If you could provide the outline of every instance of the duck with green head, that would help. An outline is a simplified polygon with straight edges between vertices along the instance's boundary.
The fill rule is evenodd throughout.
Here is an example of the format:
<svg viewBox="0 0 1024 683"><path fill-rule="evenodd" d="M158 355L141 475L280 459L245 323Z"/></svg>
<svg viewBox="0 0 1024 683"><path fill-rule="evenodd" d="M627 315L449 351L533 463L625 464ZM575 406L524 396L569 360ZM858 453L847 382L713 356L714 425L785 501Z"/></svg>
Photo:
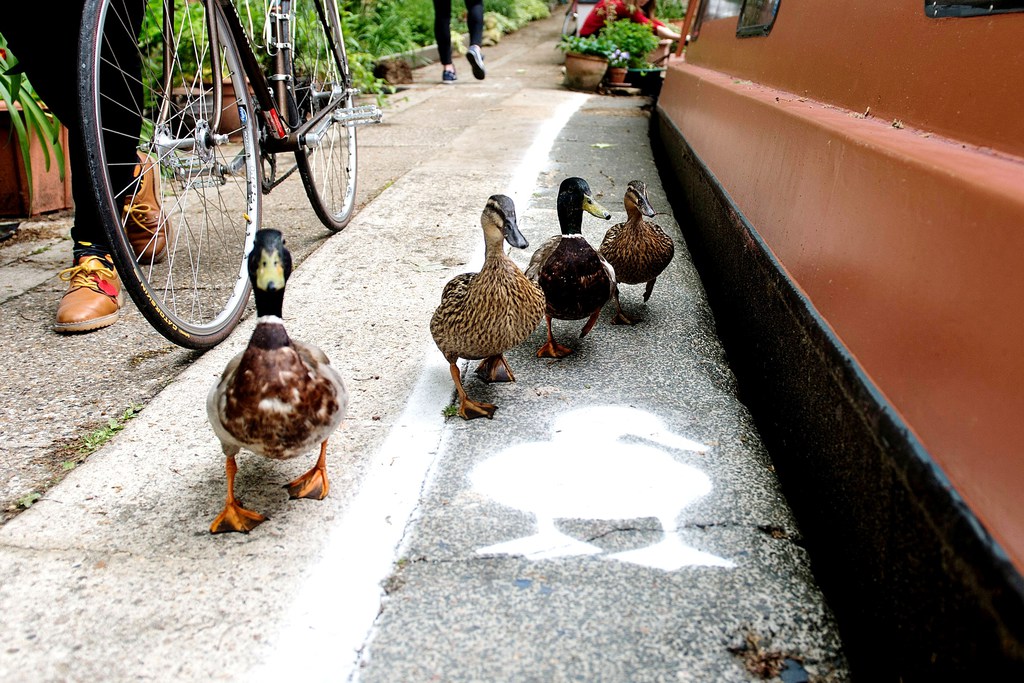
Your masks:
<svg viewBox="0 0 1024 683"><path fill-rule="evenodd" d="M651 296L657 277L662 273L674 256L674 242L661 227L645 219L656 215L647 197L646 184L638 179L628 183L624 198L627 221L612 226L607 232L598 251L614 267L619 285L647 283L643 299L646 303ZM634 324L634 320L626 316L622 311L619 299L618 287L614 295L617 312L611 324Z"/></svg>
<svg viewBox="0 0 1024 683"><path fill-rule="evenodd" d="M234 494L234 481L237 468L235 457L242 448L275 460L289 459L304 454L319 443L320 453L316 465L306 473L285 486L292 498L324 499L330 491L326 468L327 439L344 419L348 402L348 394L341 377L318 347L296 341L288 335L281 316L286 282L292 270L291 256L279 231L265 229L257 232L248 263L258 319L247 348L232 359L208 395L207 408L209 420L226 456L227 498L224 509L211 525L211 533L231 531L248 532L267 518L243 507Z"/></svg>
<svg viewBox="0 0 1024 683"><path fill-rule="evenodd" d="M460 402L458 414L467 420L479 417L493 417L496 405L470 400L463 386L457 362L459 357L471 360L482 359L475 373L487 382L514 381L514 376L503 354L524 341L536 328L544 312L544 294L536 285L525 277L518 267L504 252L503 244L506 240L515 249L529 246L518 227L514 204L506 195L493 195L488 200L481 217L485 246L484 264L479 272L458 275L447 283L442 292L441 302L431 318L430 329L436 344L450 365L450 371Z"/></svg>
<svg viewBox="0 0 1024 683"><path fill-rule="evenodd" d="M557 198L557 212L561 234L548 239L533 255L525 274L543 289L546 299L547 342L537 350L538 357L562 357L571 353L573 349L554 342L551 319L571 320L588 319L580 334L581 339L591 330L615 287L616 277L614 270L582 236L582 220L584 211L607 221L611 215L594 200L588 182L580 177L570 177L561 182Z"/></svg>

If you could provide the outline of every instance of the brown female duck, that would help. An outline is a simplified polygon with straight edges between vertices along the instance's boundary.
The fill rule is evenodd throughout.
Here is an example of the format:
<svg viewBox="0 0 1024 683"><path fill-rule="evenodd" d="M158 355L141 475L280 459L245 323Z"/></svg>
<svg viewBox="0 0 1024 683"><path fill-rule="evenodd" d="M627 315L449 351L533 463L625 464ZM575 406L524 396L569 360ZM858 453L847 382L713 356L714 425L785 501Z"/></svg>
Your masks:
<svg viewBox="0 0 1024 683"><path fill-rule="evenodd" d="M467 397L456 362L459 357L471 360L483 359L475 372L486 382L515 381L514 375L502 353L521 343L533 332L544 313L544 295L540 288L526 278L517 266L503 251L503 240L517 248L525 248L529 244L518 229L513 201L505 195L494 195L489 198L481 217L485 246L485 262L478 273L465 273L455 277L444 286L440 304L432 316L430 329L436 344L450 365L450 372L460 399L459 415L466 420L483 416L491 418L497 407L492 404L473 401Z"/></svg>
<svg viewBox="0 0 1024 683"><path fill-rule="evenodd" d="M546 299L547 342L537 350L538 357L562 357L572 352L571 348L559 344L554 341L551 324L552 318L564 320L589 319L579 334L582 338L591 330L615 287L616 273L581 234L583 211L607 220L611 215L593 199L588 183L583 178L571 177L561 182L557 199L557 210L561 234L548 239L532 256L526 275L543 289Z"/></svg>
<svg viewBox="0 0 1024 683"><path fill-rule="evenodd" d="M624 199L627 220L611 227L607 232L598 252L614 267L618 284L632 284L647 283L643 298L645 302L649 300L658 276L667 266L674 256L674 242L657 224L644 220L644 216L653 217L655 213L648 200L645 182L636 179L628 184ZM612 320L612 324L632 324L636 322L622 313L617 287L614 296L618 314Z"/></svg>
<svg viewBox="0 0 1024 683"><path fill-rule="evenodd" d="M243 448L272 459L289 459L307 452L320 443L320 457L312 469L286 486L292 498L325 498L329 490L325 461L328 436L343 422L348 402L348 395L341 378L320 348L290 339L281 318L285 284L291 272L291 258L280 232L273 230L259 230L248 258L248 269L253 288L258 319L247 348L228 363L220 380L211 390L207 399L208 417L226 455L227 497L225 508L210 526L211 533L231 531L248 532L266 519L263 515L243 508L234 494L235 456Z"/></svg>

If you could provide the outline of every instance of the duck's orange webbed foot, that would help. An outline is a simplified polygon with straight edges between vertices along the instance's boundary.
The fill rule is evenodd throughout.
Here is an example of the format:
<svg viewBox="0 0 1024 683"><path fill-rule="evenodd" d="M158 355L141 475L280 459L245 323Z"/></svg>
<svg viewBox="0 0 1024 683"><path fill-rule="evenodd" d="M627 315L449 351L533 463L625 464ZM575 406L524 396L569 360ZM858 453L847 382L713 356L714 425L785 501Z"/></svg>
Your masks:
<svg viewBox="0 0 1024 683"><path fill-rule="evenodd" d="M327 497L330 488L327 474L325 461L327 441L321 443L320 456L315 466L298 478L284 486L287 490L291 498L309 498L321 500Z"/></svg>
<svg viewBox="0 0 1024 683"><path fill-rule="evenodd" d="M211 534L227 532L238 532L247 533L267 519L264 515L243 508L239 501L235 499L227 503L224 509L212 523L210 529Z"/></svg>
<svg viewBox="0 0 1024 683"><path fill-rule="evenodd" d="M484 382L514 382L515 378L510 367L502 354L489 357L481 361L475 372Z"/></svg>
<svg viewBox="0 0 1024 683"><path fill-rule="evenodd" d="M234 481L237 470L237 465L233 453L226 456L227 491L225 508L212 523L210 529L211 534L233 531L247 533L267 519L264 515L243 508L234 493Z"/></svg>
<svg viewBox="0 0 1024 683"><path fill-rule="evenodd" d="M459 399L460 404L458 415L466 420L482 417L492 418L497 406L488 403L478 402L469 399L462 384L460 372L454 358L449 358L450 373L454 382ZM504 362L503 356L492 356L482 361L478 373L485 364L497 357Z"/></svg>
<svg viewBox="0 0 1024 683"><path fill-rule="evenodd" d="M460 400L459 416L466 420L482 417L492 419L494 414L497 409L496 405L487 403L474 401L468 398Z"/></svg>
<svg viewBox="0 0 1024 683"><path fill-rule="evenodd" d="M620 310L616 314L611 320L611 324L616 325L634 325L639 321L628 317Z"/></svg>
<svg viewBox="0 0 1024 683"><path fill-rule="evenodd" d="M546 314L547 330L547 342L539 348L537 352L537 356L543 358L560 358L568 355L572 353L572 349L568 347L561 345L554 341L551 325L552 316Z"/></svg>
<svg viewBox="0 0 1024 683"><path fill-rule="evenodd" d="M560 358L569 355L574 351L571 348L557 343L552 340L551 339L538 349L537 356L543 358Z"/></svg>

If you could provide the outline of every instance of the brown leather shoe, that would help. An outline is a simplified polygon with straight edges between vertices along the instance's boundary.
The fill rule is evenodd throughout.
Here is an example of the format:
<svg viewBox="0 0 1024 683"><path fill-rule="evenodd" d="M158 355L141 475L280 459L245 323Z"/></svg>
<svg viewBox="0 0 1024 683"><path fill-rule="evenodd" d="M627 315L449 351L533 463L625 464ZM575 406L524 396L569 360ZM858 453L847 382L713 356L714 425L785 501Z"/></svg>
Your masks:
<svg viewBox="0 0 1024 683"><path fill-rule="evenodd" d="M134 176L138 177L142 174L138 189L135 194L126 201L123 208L125 227L128 239L136 256L146 263L159 263L165 259L168 239L168 224L161 225L161 207L159 199L159 178L156 165L153 160L140 154L140 163L135 166Z"/></svg>
<svg viewBox="0 0 1024 683"><path fill-rule="evenodd" d="M123 298L120 282L109 256L103 258L92 255L79 257L75 266L64 270L59 275L62 280L69 282L69 288L60 301L54 326L55 331L61 333L86 332L108 326L117 321Z"/></svg>

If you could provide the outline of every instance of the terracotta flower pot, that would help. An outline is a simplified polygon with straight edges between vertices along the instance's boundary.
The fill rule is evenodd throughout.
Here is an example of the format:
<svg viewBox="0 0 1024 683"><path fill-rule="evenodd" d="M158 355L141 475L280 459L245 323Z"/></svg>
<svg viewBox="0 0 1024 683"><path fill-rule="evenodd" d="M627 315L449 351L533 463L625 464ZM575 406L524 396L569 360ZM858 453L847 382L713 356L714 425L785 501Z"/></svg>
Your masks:
<svg viewBox="0 0 1024 683"><path fill-rule="evenodd" d="M565 68L564 85L570 89L581 90L595 90L601 82L608 67L608 61L602 57L573 53L567 53L565 57Z"/></svg>
<svg viewBox="0 0 1024 683"><path fill-rule="evenodd" d="M607 82L611 85L621 85L626 82L627 68L623 67L609 67L607 74Z"/></svg>
<svg viewBox="0 0 1024 683"><path fill-rule="evenodd" d="M68 157L68 130L62 126L59 135L59 143L63 148L65 156L65 175L62 180L52 152L50 169L46 170L43 145L34 129L30 134L29 150L32 168L32 183L30 188L20 148L14 136L13 125L5 104L0 101L0 216L27 217L72 207L71 178Z"/></svg>

